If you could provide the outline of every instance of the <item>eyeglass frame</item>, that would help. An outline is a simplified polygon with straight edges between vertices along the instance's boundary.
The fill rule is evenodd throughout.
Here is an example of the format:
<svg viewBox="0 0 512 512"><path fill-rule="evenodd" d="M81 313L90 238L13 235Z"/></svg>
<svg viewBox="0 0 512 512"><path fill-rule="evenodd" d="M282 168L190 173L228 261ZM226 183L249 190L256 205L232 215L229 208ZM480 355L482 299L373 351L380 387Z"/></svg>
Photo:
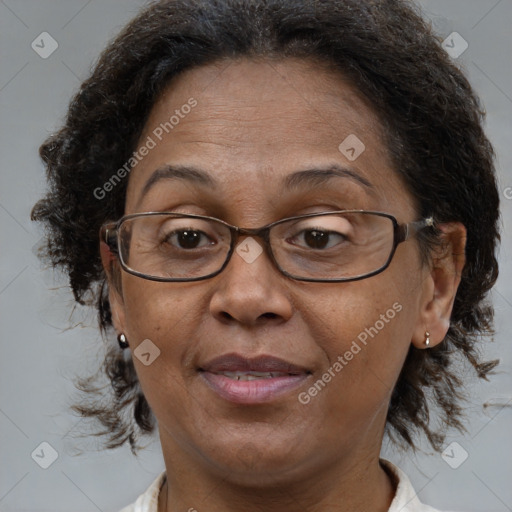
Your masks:
<svg viewBox="0 0 512 512"><path fill-rule="evenodd" d="M397 219L392 215L384 212L367 210L337 210L306 214L284 218L258 228L244 228L230 224L218 218L196 214L187 214L175 212L144 212L125 215L116 221L103 224L100 229L100 241L106 243L112 253L116 255L123 270L130 274L147 280L161 282L195 282L209 279L218 275L226 268L230 261L237 245L240 236L251 236L263 239L266 252L279 272L285 276L297 281L335 283L356 281L368 278L381 273L388 268L395 254L398 245L408 240L422 229L434 226L434 221L432 216L407 223L398 223ZM275 226L289 221L313 217L353 213L361 213L384 217L390 219L393 225L393 245L386 263L378 269L367 274L346 278L325 279L319 278L303 278L292 275L281 268L274 255L270 241L269 232ZM120 253L120 247L119 230L123 222L134 218L155 216L158 215L168 215L178 218L192 218L213 221L221 224L229 229L231 238L230 247L225 260L220 269L205 276L189 278L171 278L152 276L142 273L128 267Z"/></svg>

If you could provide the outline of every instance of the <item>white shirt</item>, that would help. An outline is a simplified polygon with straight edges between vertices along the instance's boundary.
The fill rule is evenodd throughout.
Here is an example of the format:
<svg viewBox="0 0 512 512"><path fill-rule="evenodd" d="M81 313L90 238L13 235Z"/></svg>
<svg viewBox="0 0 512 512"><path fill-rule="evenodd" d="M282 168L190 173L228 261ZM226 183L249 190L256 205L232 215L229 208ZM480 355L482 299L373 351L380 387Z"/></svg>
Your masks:
<svg viewBox="0 0 512 512"><path fill-rule="evenodd" d="M422 504L418 498L407 475L400 469L387 460L381 459L381 463L394 475L397 486L395 495L388 512L442 512L427 505ZM158 512L158 499L159 493L165 481L165 470L156 479L144 493L139 496L135 503L124 508L119 512Z"/></svg>

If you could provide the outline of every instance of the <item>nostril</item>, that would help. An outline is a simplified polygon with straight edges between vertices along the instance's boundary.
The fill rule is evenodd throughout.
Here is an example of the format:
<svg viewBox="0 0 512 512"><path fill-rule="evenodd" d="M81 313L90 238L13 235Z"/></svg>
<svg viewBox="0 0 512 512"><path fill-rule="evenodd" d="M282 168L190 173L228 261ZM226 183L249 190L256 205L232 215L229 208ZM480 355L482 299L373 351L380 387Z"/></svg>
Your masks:
<svg viewBox="0 0 512 512"><path fill-rule="evenodd" d="M267 318L276 318L277 316L277 314L270 312L268 312L263 314L260 316Z"/></svg>

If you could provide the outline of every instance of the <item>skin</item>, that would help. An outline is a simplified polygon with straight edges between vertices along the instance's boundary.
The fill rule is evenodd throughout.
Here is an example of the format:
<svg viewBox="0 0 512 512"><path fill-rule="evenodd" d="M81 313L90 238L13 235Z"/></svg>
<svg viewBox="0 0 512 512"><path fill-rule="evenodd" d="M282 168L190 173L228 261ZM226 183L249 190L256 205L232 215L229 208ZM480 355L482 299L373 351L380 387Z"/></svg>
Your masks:
<svg viewBox="0 0 512 512"><path fill-rule="evenodd" d="M265 253L250 264L235 253L227 268L215 278L193 283L159 283L139 278L122 271L104 246L102 256L111 281L110 296L115 328L126 335L132 351L145 339L150 339L162 352L149 367L133 358L142 389L156 417L169 484L160 494L159 511L193 510L215 512L243 511L387 511L395 493L393 482L378 462L389 400L410 345L423 350L426 330L434 347L445 336L464 258L465 230L461 224L444 224L445 249L434 255L432 266L422 266L415 238L399 245L389 269L368 279L346 283L310 283L291 280L279 273ZM195 68L174 79L155 104L139 141L142 145L155 128L192 97L199 102L131 172L126 200L126 213L169 210L210 215L242 227L258 227L285 217L313 212L355 208L389 212L401 222L417 221L414 202L388 158L379 120L368 102L343 76L311 62L297 60L255 61L243 59ZM397 302L403 308L306 406L298 401L295 391L265 405L237 405L220 398L204 384L197 371L198 364L230 352L273 355L310 369L312 374L298 392L305 391L342 355L365 327L371 326ZM333 164L348 166L371 183L370 189L349 178L337 178L291 190L282 187L285 176L308 167L328 167ZM153 172L165 163L200 167L218 182L216 188L182 180L161 180L142 198L141 191ZM352 163L337 148L349 134L356 134L367 149ZM120 274L121 287L114 286L114 275Z"/></svg>

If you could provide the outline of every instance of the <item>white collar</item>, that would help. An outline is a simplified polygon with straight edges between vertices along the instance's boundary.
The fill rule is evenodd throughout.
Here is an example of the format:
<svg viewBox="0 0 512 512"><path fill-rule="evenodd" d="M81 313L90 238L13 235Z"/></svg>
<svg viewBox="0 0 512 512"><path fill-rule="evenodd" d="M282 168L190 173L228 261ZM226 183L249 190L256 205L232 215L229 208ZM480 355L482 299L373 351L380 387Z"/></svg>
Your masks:
<svg viewBox="0 0 512 512"><path fill-rule="evenodd" d="M389 512L441 512L431 507L423 504L422 505L407 475L399 468L390 462L384 459L380 459L381 464L388 472L393 479L396 486L395 496L388 511ZM123 508L120 512L158 512L158 499L160 491L165 481L166 472L164 471L157 477L145 492L138 497L135 503L127 507Z"/></svg>

